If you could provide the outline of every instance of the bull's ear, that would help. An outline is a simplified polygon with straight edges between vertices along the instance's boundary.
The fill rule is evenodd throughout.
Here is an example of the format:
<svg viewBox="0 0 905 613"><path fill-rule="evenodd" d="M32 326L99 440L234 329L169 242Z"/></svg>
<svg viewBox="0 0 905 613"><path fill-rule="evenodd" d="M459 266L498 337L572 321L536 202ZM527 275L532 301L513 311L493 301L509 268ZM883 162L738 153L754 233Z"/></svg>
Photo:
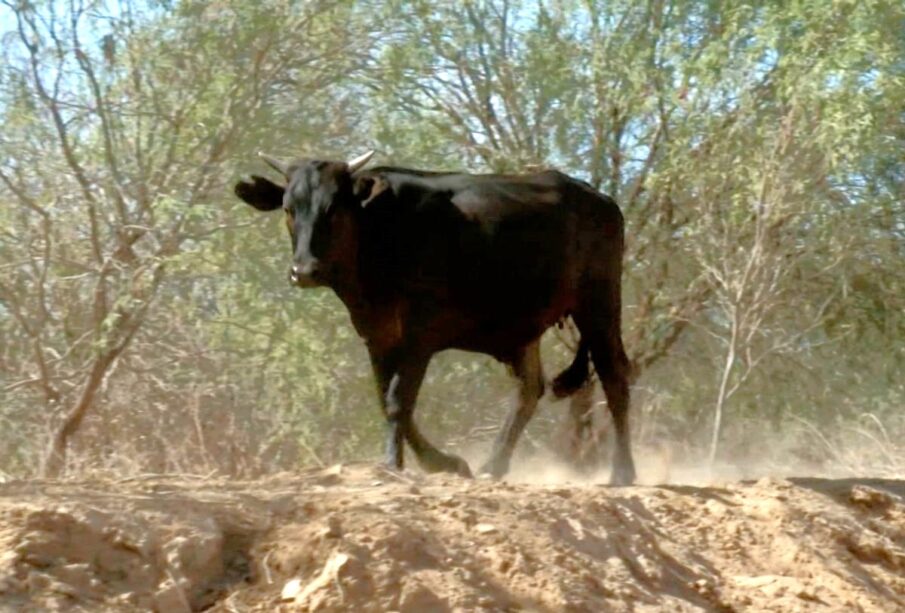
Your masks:
<svg viewBox="0 0 905 613"><path fill-rule="evenodd" d="M284 188L263 177L257 176L252 176L250 181L239 181L234 187L234 192L238 198L257 209L263 211L271 211L281 207L284 193Z"/></svg>
<svg viewBox="0 0 905 613"><path fill-rule="evenodd" d="M367 206L382 194L388 190L390 186L388 181L384 178L380 176L367 176L356 179L353 190L355 195L361 202L362 208Z"/></svg>

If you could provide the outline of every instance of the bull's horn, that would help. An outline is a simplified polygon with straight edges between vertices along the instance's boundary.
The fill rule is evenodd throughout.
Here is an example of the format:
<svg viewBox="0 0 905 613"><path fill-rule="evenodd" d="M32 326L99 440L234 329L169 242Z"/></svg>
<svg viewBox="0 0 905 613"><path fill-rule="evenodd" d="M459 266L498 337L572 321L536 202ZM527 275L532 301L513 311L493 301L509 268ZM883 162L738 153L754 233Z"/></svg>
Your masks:
<svg viewBox="0 0 905 613"><path fill-rule="evenodd" d="M284 177L288 177L289 164L259 150L258 156L274 169L284 175Z"/></svg>
<svg viewBox="0 0 905 613"><path fill-rule="evenodd" d="M375 151L371 150L355 158L347 163L349 173L353 173L365 165L370 159L374 155Z"/></svg>

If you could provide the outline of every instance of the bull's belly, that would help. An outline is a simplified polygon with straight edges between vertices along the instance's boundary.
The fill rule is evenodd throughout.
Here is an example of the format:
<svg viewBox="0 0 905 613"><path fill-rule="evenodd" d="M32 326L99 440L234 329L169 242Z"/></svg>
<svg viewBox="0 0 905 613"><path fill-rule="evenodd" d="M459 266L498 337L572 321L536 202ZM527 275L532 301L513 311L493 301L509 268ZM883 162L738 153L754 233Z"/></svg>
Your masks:
<svg viewBox="0 0 905 613"><path fill-rule="evenodd" d="M576 305L577 295L574 279L548 273L527 278L514 275L507 277L473 279L471 283L427 284L410 293L407 323L404 327L413 336L409 339L418 345L434 351L457 349L488 354L507 363L526 345L537 339L551 326L570 314Z"/></svg>
<svg viewBox="0 0 905 613"><path fill-rule="evenodd" d="M510 362L523 347L539 338L547 329L569 315L571 304L559 302L530 313L517 313L505 314L495 317L486 317L460 321L457 326L446 328L451 333L444 347L488 354L504 362Z"/></svg>
<svg viewBox="0 0 905 613"><path fill-rule="evenodd" d="M540 337L544 330L535 328L498 330L489 335L462 336L447 345L443 349L455 349L489 355L504 363L511 363L523 348Z"/></svg>

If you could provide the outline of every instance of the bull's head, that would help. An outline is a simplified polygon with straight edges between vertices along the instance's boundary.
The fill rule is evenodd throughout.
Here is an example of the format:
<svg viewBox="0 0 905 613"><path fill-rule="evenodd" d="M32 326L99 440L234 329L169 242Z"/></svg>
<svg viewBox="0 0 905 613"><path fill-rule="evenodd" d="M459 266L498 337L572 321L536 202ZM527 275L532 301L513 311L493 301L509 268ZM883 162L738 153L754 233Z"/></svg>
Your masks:
<svg viewBox="0 0 905 613"><path fill-rule="evenodd" d="M353 182L352 175L367 163L374 152L370 151L348 162L338 162L307 160L284 162L264 154L259 155L285 178L286 185L282 186L263 177L253 176L250 181L241 181L235 185L234 191L241 200L261 211L284 210L292 245L293 256L289 274L290 281L300 287L313 287L331 284L354 264L362 208L372 197L373 180L359 180L357 184Z"/></svg>

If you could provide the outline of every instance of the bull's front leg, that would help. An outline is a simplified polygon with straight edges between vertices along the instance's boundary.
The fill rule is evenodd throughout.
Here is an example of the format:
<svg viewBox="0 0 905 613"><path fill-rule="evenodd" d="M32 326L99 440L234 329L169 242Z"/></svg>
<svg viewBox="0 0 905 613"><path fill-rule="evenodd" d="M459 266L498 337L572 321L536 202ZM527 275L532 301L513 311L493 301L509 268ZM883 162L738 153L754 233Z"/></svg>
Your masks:
<svg viewBox="0 0 905 613"><path fill-rule="evenodd" d="M385 461L388 467L400 470L404 468L404 446L406 422L410 421L419 389L427 367L427 360L404 355L399 350L382 353L372 351L370 355L376 381L381 408L386 420L387 432Z"/></svg>
<svg viewBox="0 0 905 613"><path fill-rule="evenodd" d="M424 377L430 357L396 351L385 354L379 354L371 351L371 359L383 411L387 422L386 462L389 467L401 470L404 466L404 441L408 440L422 468L428 472L451 472L470 477L470 470L466 462L457 456L443 453L435 447L418 431L413 418L413 414L418 392Z"/></svg>

